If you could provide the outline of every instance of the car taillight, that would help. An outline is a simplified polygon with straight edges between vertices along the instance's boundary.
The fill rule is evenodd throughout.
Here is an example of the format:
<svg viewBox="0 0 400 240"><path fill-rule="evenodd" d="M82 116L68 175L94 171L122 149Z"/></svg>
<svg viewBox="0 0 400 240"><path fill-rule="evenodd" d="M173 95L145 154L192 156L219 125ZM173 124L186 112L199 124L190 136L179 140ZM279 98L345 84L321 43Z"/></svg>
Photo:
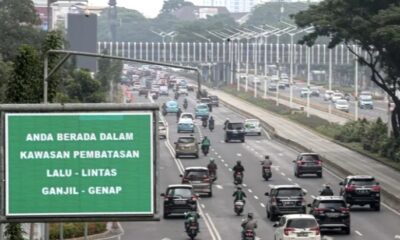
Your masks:
<svg viewBox="0 0 400 240"><path fill-rule="evenodd" d="M323 213L327 210L324 208L315 208L315 211L319 214Z"/></svg>
<svg viewBox="0 0 400 240"><path fill-rule="evenodd" d="M182 181L184 183L188 183L189 181L189 179L187 178L183 178Z"/></svg>
<svg viewBox="0 0 400 240"><path fill-rule="evenodd" d="M315 231L316 236L317 235L320 235L320 228L318 227L313 227L315 228L311 228L310 231Z"/></svg>
<svg viewBox="0 0 400 240"><path fill-rule="evenodd" d="M349 185L345 187L346 192L350 192L355 191L355 185Z"/></svg>
<svg viewBox="0 0 400 240"><path fill-rule="evenodd" d="M210 178L208 177L203 177L203 181L205 182L209 182L210 180Z"/></svg>
<svg viewBox="0 0 400 240"><path fill-rule="evenodd" d="M293 228L284 228L284 235L288 236L291 232L295 231L295 229Z"/></svg>
<svg viewBox="0 0 400 240"><path fill-rule="evenodd" d="M168 196L164 196L164 201L169 201L171 198Z"/></svg>
<svg viewBox="0 0 400 240"><path fill-rule="evenodd" d="M380 192L381 188L379 185L376 185L372 187L372 191L376 192Z"/></svg>
<svg viewBox="0 0 400 240"><path fill-rule="evenodd" d="M192 198L192 201L196 201L197 199L197 197L196 196L192 196L191 200Z"/></svg>
<svg viewBox="0 0 400 240"><path fill-rule="evenodd" d="M317 163L317 165L321 166L322 165L322 161L320 160L318 160Z"/></svg>
<svg viewBox="0 0 400 240"><path fill-rule="evenodd" d="M277 201L275 197L272 197L271 200L271 205L276 205L277 203Z"/></svg>
<svg viewBox="0 0 400 240"><path fill-rule="evenodd" d="M349 213L349 209L345 207L341 207L343 208L340 208L341 213Z"/></svg>

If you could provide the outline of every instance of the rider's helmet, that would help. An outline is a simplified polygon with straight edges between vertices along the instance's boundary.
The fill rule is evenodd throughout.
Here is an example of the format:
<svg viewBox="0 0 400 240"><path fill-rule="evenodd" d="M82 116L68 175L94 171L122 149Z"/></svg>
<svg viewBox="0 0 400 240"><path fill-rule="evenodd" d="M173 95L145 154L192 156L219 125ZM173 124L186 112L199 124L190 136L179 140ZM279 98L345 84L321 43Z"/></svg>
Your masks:
<svg viewBox="0 0 400 240"><path fill-rule="evenodd" d="M265 155L265 159L268 160L269 159L269 155Z"/></svg>
<svg viewBox="0 0 400 240"><path fill-rule="evenodd" d="M328 189L326 190L330 189L330 186L328 184L325 184L325 189Z"/></svg>
<svg viewBox="0 0 400 240"><path fill-rule="evenodd" d="M248 213L248 217L249 219L253 219L253 213Z"/></svg>
<svg viewBox="0 0 400 240"><path fill-rule="evenodd" d="M194 203L193 205L190 205L190 209L193 211L196 211L197 207Z"/></svg>
<svg viewBox="0 0 400 240"><path fill-rule="evenodd" d="M237 190L241 190L243 189L239 186L238 185Z"/></svg>
<svg viewBox="0 0 400 240"><path fill-rule="evenodd" d="M210 161L211 163L214 162L214 158L210 158Z"/></svg>
<svg viewBox="0 0 400 240"><path fill-rule="evenodd" d="M237 160L238 161L236 162L239 166L241 164L241 160Z"/></svg>

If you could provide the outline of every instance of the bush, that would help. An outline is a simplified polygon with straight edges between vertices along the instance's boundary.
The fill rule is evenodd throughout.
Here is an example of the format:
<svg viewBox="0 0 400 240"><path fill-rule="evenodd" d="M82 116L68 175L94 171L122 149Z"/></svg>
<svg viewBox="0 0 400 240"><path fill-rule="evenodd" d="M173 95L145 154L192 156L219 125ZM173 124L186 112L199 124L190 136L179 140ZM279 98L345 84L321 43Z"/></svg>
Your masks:
<svg viewBox="0 0 400 240"><path fill-rule="evenodd" d="M378 118L375 123L370 123L366 126L365 133L361 141L364 149L372 152L375 153L379 152L381 146L387 136L386 137L387 129L387 125L382 122L381 118Z"/></svg>
<svg viewBox="0 0 400 240"><path fill-rule="evenodd" d="M334 139L344 142L348 143L351 142L361 142L361 141L364 137L366 129L366 127L368 123L366 119L363 119L363 120L347 122L345 125L339 127L339 131L338 132L334 137Z"/></svg>
<svg viewBox="0 0 400 240"><path fill-rule="evenodd" d="M64 223L64 238L72 238L83 237L84 235L84 223ZM88 223L88 234L91 235L102 233L106 231L106 223ZM53 240L59 239L59 230L60 224L58 223L54 223L56 224L50 224L50 239Z"/></svg>

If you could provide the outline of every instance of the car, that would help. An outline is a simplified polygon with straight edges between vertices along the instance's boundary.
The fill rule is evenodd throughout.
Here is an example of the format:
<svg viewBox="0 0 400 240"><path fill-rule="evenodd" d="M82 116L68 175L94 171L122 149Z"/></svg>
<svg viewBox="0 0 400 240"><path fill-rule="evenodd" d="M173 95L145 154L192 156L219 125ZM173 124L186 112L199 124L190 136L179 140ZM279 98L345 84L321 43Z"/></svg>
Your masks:
<svg viewBox="0 0 400 240"><path fill-rule="evenodd" d="M309 94L311 98L311 90L309 88L305 87L301 89L300 92L300 97L302 98L306 98L308 94Z"/></svg>
<svg viewBox="0 0 400 240"><path fill-rule="evenodd" d="M286 87L286 85L283 81L279 81L281 82L278 82L278 88L281 89L285 89Z"/></svg>
<svg viewBox="0 0 400 240"><path fill-rule="evenodd" d="M174 184L168 186L165 192L160 195L164 198L163 205L163 217L166 218L173 214L184 214L187 212L192 211L192 207L195 207L197 209L197 197L193 190L192 186L188 184Z"/></svg>
<svg viewBox="0 0 400 240"><path fill-rule="evenodd" d="M192 119L190 118L180 118L178 123L177 130L178 133L183 132L189 132L194 133L194 124Z"/></svg>
<svg viewBox="0 0 400 240"><path fill-rule="evenodd" d="M289 214L305 214L306 212L305 191L298 185L273 185L270 190L270 192L266 192L267 200L266 208L267 216L271 221L275 221L278 216Z"/></svg>
<svg viewBox="0 0 400 240"><path fill-rule="evenodd" d="M269 78L273 81L279 81L279 76L277 75L273 75Z"/></svg>
<svg viewBox="0 0 400 240"><path fill-rule="evenodd" d="M201 98L199 102L202 103L206 104L207 105L212 103L212 100L208 97L204 97L202 98Z"/></svg>
<svg viewBox="0 0 400 240"><path fill-rule="evenodd" d="M268 86L268 90L271 91L277 91L277 88L278 84L274 82L271 82Z"/></svg>
<svg viewBox="0 0 400 240"><path fill-rule="evenodd" d="M210 177L209 171L207 167L187 167L184 172L184 174L180 175L182 179L182 184L190 184L193 188L194 192L198 194L207 194L209 198L210 197L212 196L212 181Z"/></svg>
<svg viewBox="0 0 400 240"><path fill-rule="evenodd" d="M168 96L169 94L168 86L164 85L161 85L159 89L159 94L160 96L165 95L163 96Z"/></svg>
<svg viewBox="0 0 400 240"><path fill-rule="evenodd" d="M364 91L360 93L358 104L361 109L373 109L373 98L371 92L365 91Z"/></svg>
<svg viewBox="0 0 400 240"><path fill-rule="evenodd" d="M318 178L322 178L322 161L319 155L315 153L300 153L294 161L294 174L297 178L304 174L316 174Z"/></svg>
<svg viewBox="0 0 400 240"><path fill-rule="evenodd" d="M160 85L158 84L152 84L151 93L157 93L158 94L160 90Z"/></svg>
<svg viewBox="0 0 400 240"><path fill-rule="evenodd" d="M319 226L317 221L313 215L307 214L290 214L288 215L282 216L279 222L277 222L273 225L276 229L274 235L274 239L278 240L321 240L321 235Z"/></svg>
<svg viewBox="0 0 400 240"><path fill-rule="evenodd" d="M320 91L318 87L312 87L310 88L311 92L310 96L319 97L320 95Z"/></svg>
<svg viewBox="0 0 400 240"><path fill-rule="evenodd" d="M338 110L340 110L348 113L349 111L350 105L349 107L349 102L347 100L343 99L339 99L335 101L335 108Z"/></svg>
<svg viewBox="0 0 400 240"><path fill-rule="evenodd" d="M214 106L219 107L219 100L218 96L212 95L209 96L209 97L211 101L211 104Z"/></svg>
<svg viewBox="0 0 400 240"><path fill-rule="evenodd" d="M246 119L244 123L245 131L245 133L246 135L255 134L260 136L261 134L261 128L259 120L255 119Z"/></svg>
<svg viewBox="0 0 400 240"><path fill-rule="evenodd" d="M193 92L195 88L193 85L189 84L187 86L187 90Z"/></svg>
<svg viewBox="0 0 400 240"><path fill-rule="evenodd" d="M195 118L200 118L207 117L208 119L209 115L209 108L207 104L202 103L195 105Z"/></svg>
<svg viewBox="0 0 400 240"><path fill-rule="evenodd" d="M233 140L238 140L242 142L245 142L245 130L244 123L240 122L229 122L226 127L225 132L225 142L229 142Z"/></svg>
<svg viewBox="0 0 400 240"><path fill-rule="evenodd" d="M134 82L132 88L130 88L134 91L139 91L141 87L141 86L140 82Z"/></svg>
<svg viewBox="0 0 400 240"><path fill-rule="evenodd" d="M188 90L186 86L179 86L178 91L177 90L178 94L183 95L189 96L188 95Z"/></svg>
<svg viewBox="0 0 400 240"><path fill-rule="evenodd" d="M145 87L141 87L139 90L139 96L143 95L147 96L149 94L149 90Z"/></svg>
<svg viewBox="0 0 400 240"><path fill-rule="evenodd" d="M289 87L290 85L289 79L281 79L280 83L284 84L286 86L284 87Z"/></svg>
<svg viewBox="0 0 400 240"><path fill-rule="evenodd" d="M324 229L339 229L343 231L347 234L350 234L350 228L351 230L350 221L350 215L349 210L345 201L342 196L319 196L313 199L312 204L309 204L310 209L309 214L313 215L317 221L319 225L321 230Z"/></svg>
<svg viewBox="0 0 400 240"><path fill-rule="evenodd" d="M328 101L331 100L332 94L335 92L331 90L326 90L324 94L324 101Z"/></svg>
<svg viewBox="0 0 400 240"><path fill-rule="evenodd" d="M195 119L192 113L187 112L183 112L182 114L181 112L180 119L185 118L189 118L194 121Z"/></svg>
<svg viewBox="0 0 400 240"><path fill-rule="evenodd" d="M183 155L188 156L193 156L196 158L200 157L199 156L199 144L196 138L192 136L187 136L183 137L179 137L177 141L176 143L175 141L175 157L178 158Z"/></svg>
<svg viewBox="0 0 400 240"><path fill-rule="evenodd" d="M158 130L159 138L161 138L166 139L167 137L167 126L165 122L163 121L159 121L158 126Z"/></svg>
<svg viewBox="0 0 400 240"><path fill-rule="evenodd" d="M165 108L167 113L174 113L178 112L179 108L177 101L171 100L172 101L167 101L166 104L166 108Z"/></svg>
<svg viewBox="0 0 400 240"><path fill-rule="evenodd" d="M359 206L369 205L372 209L376 211L380 211L380 206L381 188L379 184L373 176L361 175L354 175L348 176L343 180L345 181L340 182L340 195L344 198L346 202L350 207L354 205L361 205Z"/></svg>
<svg viewBox="0 0 400 240"><path fill-rule="evenodd" d="M344 97L344 95L342 93L338 92L334 92L331 96L331 100L334 104L337 100L343 99Z"/></svg>

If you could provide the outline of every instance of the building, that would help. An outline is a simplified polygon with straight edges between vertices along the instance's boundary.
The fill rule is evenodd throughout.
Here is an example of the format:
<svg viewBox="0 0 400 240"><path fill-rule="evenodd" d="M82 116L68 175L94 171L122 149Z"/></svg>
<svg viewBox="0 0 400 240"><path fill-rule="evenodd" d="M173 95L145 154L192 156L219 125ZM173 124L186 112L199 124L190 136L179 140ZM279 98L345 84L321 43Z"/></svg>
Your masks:
<svg viewBox="0 0 400 240"><path fill-rule="evenodd" d="M204 19L208 17L206 16L213 16L219 14L230 14L227 8L225 7L202 6L201 6L184 6L173 13L174 16L183 21L190 21L200 19Z"/></svg>
<svg viewBox="0 0 400 240"><path fill-rule="evenodd" d="M212 6L216 6L225 7L231 12L250 12L254 6L260 3L262 1L258 0L203 0L203 5Z"/></svg>

